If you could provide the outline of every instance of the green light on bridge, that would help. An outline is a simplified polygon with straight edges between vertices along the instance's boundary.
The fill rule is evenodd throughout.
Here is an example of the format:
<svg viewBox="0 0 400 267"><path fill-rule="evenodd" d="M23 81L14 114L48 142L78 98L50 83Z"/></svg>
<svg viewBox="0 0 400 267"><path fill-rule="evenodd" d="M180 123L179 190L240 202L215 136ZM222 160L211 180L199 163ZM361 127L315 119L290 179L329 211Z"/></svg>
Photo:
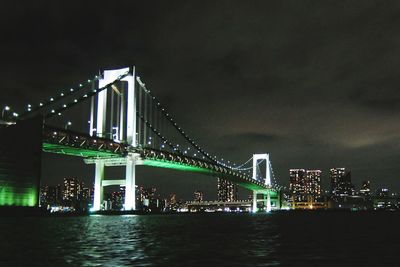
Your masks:
<svg viewBox="0 0 400 267"><path fill-rule="evenodd" d="M110 157L118 155L120 155L120 153L116 152L116 153L104 151L91 150L89 149L77 148L63 145L47 143L43 143L42 149L45 152L75 156L87 158L88 157Z"/></svg>
<svg viewBox="0 0 400 267"><path fill-rule="evenodd" d="M211 170L204 168L189 165L185 164L168 161L159 160L153 159L147 159L143 160L143 165L147 166L156 167L162 168L173 169L181 171L195 172L199 173L214 174Z"/></svg>
<svg viewBox="0 0 400 267"><path fill-rule="evenodd" d="M246 181L236 176L228 175L210 170L206 168L203 168L186 164L178 163L170 161L163 160L157 159L143 159L143 165L153 167L172 169L180 171L184 171L204 174L218 177L226 179L232 181L240 186L250 190L257 190L257 191L261 190L265 192L269 191L271 198L276 198L278 193L276 191L267 189L261 186L250 181Z"/></svg>

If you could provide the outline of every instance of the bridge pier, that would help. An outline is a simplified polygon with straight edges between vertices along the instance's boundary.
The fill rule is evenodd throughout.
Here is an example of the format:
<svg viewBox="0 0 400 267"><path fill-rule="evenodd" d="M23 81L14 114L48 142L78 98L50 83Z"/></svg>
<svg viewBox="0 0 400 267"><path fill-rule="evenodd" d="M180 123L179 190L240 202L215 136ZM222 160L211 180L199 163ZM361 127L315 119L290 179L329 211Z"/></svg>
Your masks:
<svg viewBox="0 0 400 267"><path fill-rule="evenodd" d="M271 204L270 191L268 191L267 194L267 199L266 208L267 206L266 212L271 212L272 209Z"/></svg>
<svg viewBox="0 0 400 267"><path fill-rule="evenodd" d="M124 209L127 210L135 210L136 208L136 191L135 178L136 161L137 155L132 153L129 153L127 157L126 166L126 172L125 193L125 202Z"/></svg>
<svg viewBox="0 0 400 267"><path fill-rule="evenodd" d="M253 196L252 207L252 211L253 213L257 212L257 191L253 191Z"/></svg>
<svg viewBox="0 0 400 267"><path fill-rule="evenodd" d="M95 179L94 196L93 211L97 211L101 210L101 204L103 201L103 187L104 171L105 165L104 160L99 159L95 161Z"/></svg>
<svg viewBox="0 0 400 267"><path fill-rule="evenodd" d="M266 208L266 212L271 212L272 208L271 201L270 190L264 190L258 191L254 190L253 193L252 212L254 213L258 211L257 206L257 196L258 194L262 194L263 195L263 199L262 200Z"/></svg>

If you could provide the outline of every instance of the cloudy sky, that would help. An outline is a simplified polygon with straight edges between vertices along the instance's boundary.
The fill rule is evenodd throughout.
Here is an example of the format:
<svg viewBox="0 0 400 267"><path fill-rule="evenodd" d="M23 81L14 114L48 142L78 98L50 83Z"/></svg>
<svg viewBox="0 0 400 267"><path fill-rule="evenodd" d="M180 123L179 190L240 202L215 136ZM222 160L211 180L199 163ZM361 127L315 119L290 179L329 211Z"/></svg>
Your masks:
<svg viewBox="0 0 400 267"><path fill-rule="evenodd" d="M400 192L400 89L400 4L394 1L122 1L117 4L113 1L101 2L11 1L0 8L0 47L1 69L0 104L7 104L18 110L27 103L40 101L96 74L101 69L135 65L141 77L187 132L208 151L239 162L244 161L257 152L269 152L278 181L288 185L288 168L322 169L323 173L323 184L328 190L328 172L331 167L345 167L351 171L355 185L359 188L362 180L370 179L374 187L387 186ZM207 198L214 199L216 179L161 170L140 169L138 183L158 187L161 193L178 192L182 197L191 198L194 189L204 190ZM93 166L84 166L79 159L64 158L44 155L43 177L47 181L58 181L65 176L75 176L90 180L93 173Z"/></svg>

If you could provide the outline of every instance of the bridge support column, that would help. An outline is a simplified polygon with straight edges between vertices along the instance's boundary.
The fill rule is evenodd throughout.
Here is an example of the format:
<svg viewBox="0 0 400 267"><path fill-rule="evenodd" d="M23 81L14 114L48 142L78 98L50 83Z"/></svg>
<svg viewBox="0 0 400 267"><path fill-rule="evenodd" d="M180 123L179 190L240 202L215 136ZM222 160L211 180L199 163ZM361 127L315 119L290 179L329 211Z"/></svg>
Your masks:
<svg viewBox="0 0 400 267"><path fill-rule="evenodd" d="M95 163L95 181L94 196L93 211L97 211L101 210L101 204L103 200L103 187L102 182L104 178L104 169L105 163L104 165L104 160L97 160Z"/></svg>
<svg viewBox="0 0 400 267"><path fill-rule="evenodd" d="M136 188L135 183L135 176L136 158L136 154L130 153L129 153L127 157L126 168L125 199L124 211L125 210L135 210L136 208L136 196L135 192Z"/></svg>
<svg viewBox="0 0 400 267"><path fill-rule="evenodd" d="M252 211L253 213L257 212L257 191L253 191L253 196L252 207Z"/></svg>
<svg viewBox="0 0 400 267"><path fill-rule="evenodd" d="M266 212L271 212L272 209L271 204L270 192L268 189L267 196L267 203L266 208L267 206Z"/></svg>

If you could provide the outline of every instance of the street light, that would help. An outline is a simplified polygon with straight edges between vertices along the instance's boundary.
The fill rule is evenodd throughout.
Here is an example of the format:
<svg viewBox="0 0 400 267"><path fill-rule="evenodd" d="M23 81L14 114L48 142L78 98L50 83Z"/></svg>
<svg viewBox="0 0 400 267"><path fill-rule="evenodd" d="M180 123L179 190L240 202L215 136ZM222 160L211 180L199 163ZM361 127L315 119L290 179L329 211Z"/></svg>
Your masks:
<svg viewBox="0 0 400 267"><path fill-rule="evenodd" d="M9 111L10 109L10 107L9 106L5 106L4 108L3 106L2 113L2 118L4 118L4 115L5 111Z"/></svg>
<svg viewBox="0 0 400 267"><path fill-rule="evenodd" d="M65 125L65 129L69 128L67 127L69 126L73 125L72 124L71 120L70 122L69 120Z"/></svg>

